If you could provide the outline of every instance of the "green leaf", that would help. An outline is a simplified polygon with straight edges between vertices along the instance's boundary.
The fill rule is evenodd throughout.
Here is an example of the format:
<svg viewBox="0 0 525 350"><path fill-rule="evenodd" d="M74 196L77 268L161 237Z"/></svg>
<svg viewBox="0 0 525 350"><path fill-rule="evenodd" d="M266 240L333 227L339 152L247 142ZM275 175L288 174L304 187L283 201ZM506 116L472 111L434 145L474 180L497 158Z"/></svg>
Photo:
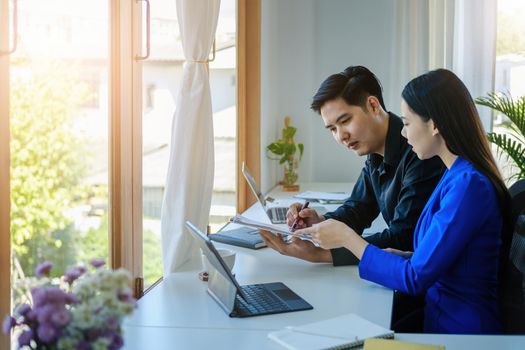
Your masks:
<svg viewBox="0 0 525 350"><path fill-rule="evenodd" d="M522 135L525 135L525 95L515 99L509 94L505 93L497 93L493 92L488 94L488 96L475 99L476 104L488 107L506 115L518 129Z"/></svg>
<svg viewBox="0 0 525 350"><path fill-rule="evenodd" d="M295 127L290 126L288 127L283 129L283 139L285 140L289 140L293 138L297 130Z"/></svg>
<svg viewBox="0 0 525 350"><path fill-rule="evenodd" d="M301 143L298 144L299 152L299 160L303 159L302 158L303 153L304 149L304 145Z"/></svg>
<svg viewBox="0 0 525 350"><path fill-rule="evenodd" d="M515 140L508 137L504 134L490 133L486 136L488 136L488 140L498 146L508 158L513 160L519 170L519 174L516 174L517 179L525 178L525 149L522 143L520 143Z"/></svg>
<svg viewBox="0 0 525 350"><path fill-rule="evenodd" d="M283 147L283 154L290 156L295 154L296 150L296 146L293 144L284 144Z"/></svg>
<svg viewBox="0 0 525 350"><path fill-rule="evenodd" d="M277 155L280 155L284 153L284 148L282 143L274 142L267 146L267 150Z"/></svg>

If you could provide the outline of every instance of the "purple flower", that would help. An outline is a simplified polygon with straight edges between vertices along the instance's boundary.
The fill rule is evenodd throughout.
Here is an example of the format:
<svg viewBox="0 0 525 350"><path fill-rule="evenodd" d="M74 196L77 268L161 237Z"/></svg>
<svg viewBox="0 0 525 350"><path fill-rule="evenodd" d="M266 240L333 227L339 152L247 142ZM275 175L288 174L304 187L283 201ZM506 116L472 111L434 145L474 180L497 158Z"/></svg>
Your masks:
<svg viewBox="0 0 525 350"><path fill-rule="evenodd" d="M115 350L120 349L123 345L124 344L123 339L121 335L117 333L116 332L113 336L112 341L109 347L110 350Z"/></svg>
<svg viewBox="0 0 525 350"><path fill-rule="evenodd" d="M2 329L5 335L9 334L12 328L17 325L16 319L15 319L11 316L6 316L6 317L3 322Z"/></svg>
<svg viewBox="0 0 525 350"><path fill-rule="evenodd" d="M42 342L46 343L50 343L56 339L57 332L55 328L50 325L51 324L43 323L45 324L40 324L37 329L37 333L38 337Z"/></svg>
<svg viewBox="0 0 525 350"><path fill-rule="evenodd" d="M68 311L64 308L64 309L59 310L51 315L51 320L53 324L57 326L62 327L68 324L71 318L71 317Z"/></svg>
<svg viewBox="0 0 525 350"><path fill-rule="evenodd" d="M124 290L126 291L119 291L118 295L117 295L119 300L126 303L133 303L135 300L129 290Z"/></svg>
<svg viewBox="0 0 525 350"><path fill-rule="evenodd" d="M84 340L82 340L78 342L76 346L76 350L91 350L91 348L90 343Z"/></svg>
<svg viewBox="0 0 525 350"><path fill-rule="evenodd" d="M101 267L105 265L105 260L100 258L94 258L95 259L91 259L89 262L93 267L97 268Z"/></svg>
<svg viewBox="0 0 525 350"><path fill-rule="evenodd" d="M35 311L33 310L29 310L25 316L25 320L28 321L35 321L37 317L37 315Z"/></svg>
<svg viewBox="0 0 525 350"><path fill-rule="evenodd" d="M30 329L23 331L20 335L18 339L19 347L28 346L29 346L31 341L33 338L33 331Z"/></svg>
<svg viewBox="0 0 525 350"><path fill-rule="evenodd" d="M35 308L46 305L51 303L55 303L60 305L64 305L70 303L73 298L70 294L55 286L48 287L37 287L32 289L31 291L33 299L33 304Z"/></svg>
<svg viewBox="0 0 525 350"><path fill-rule="evenodd" d="M94 328L90 328L90 329L85 330L84 335L85 339L91 342L92 341L94 341L99 338L100 334L101 334L100 330Z"/></svg>
<svg viewBox="0 0 525 350"><path fill-rule="evenodd" d="M31 289L31 291L33 302L34 307L37 307L45 304L46 300L46 295L45 288L41 287L36 287Z"/></svg>
<svg viewBox="0 0 525 350"><path fill-rule="evenodd" d="M31 309L31 307L27 304L23 304L18 307L17 312L20 316L26 316L27 314Z"/></svg>
<svg viewBox="0 0 525 350"><path fill-rule="evenodd" d="M72 283L86 272L86 268L82 266L76 266L78 267L74 267L67 270L64 276L64 279L67 283L72 284Z"/></svg>
<svg viewBox="0 0 525 350"><path fill-rule="evenodd" d="M42 306L35 308L34 312L35 311L37 315L37 319L39 324L47 323L50 321L51 317L57 310L56 311L57 308L55 304L47 304Z"/></svg>
<svg viewBox="0 0 525 350"><path fill-rule="evenodd" d="M50 270L52 269L53 265L53 263L49 261L46 261L37 266L35 272L37 277L49 276Z"/></svg>
<svg viewBox="0 0 525 350"><path fill-rule="evenodd" d="M112 316L107 319L105 323L108 329L111 330L118 330L120 327L120 323L117 317Z"/></svg>

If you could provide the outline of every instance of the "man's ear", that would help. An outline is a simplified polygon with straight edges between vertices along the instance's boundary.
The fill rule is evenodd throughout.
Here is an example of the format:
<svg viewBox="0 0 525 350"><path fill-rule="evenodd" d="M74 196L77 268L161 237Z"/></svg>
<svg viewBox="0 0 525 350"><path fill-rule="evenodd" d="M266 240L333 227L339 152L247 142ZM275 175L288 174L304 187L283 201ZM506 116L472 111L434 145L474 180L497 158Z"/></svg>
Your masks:
<svg viewBox="0 0 525 350"><path fill-rule="evenodd" d="M378 114L382 108L380 103L376 96L369 95L367 99L367 104L373 114Z"/></svg>

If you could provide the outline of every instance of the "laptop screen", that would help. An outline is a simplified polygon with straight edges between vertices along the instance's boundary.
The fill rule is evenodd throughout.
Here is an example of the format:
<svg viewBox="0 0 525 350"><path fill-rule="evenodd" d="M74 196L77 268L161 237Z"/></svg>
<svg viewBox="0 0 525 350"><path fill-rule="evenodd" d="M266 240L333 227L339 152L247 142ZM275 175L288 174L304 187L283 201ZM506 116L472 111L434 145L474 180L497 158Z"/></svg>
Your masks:
<svg viewBox="0 0 525 350"><path fill-rule="evenodd" d="M209 238L205 235L195 226L187 220L185 224L194 237L196 237L199 245L203 252L211 263L223 277L232 282L237 290L244 300L248 300L246 296L243 292L240 286L222 258L218 252Z"/></svg>
<svg viewBox="0 0 525 350"><path fill-rule="evenodd" d="M243 175L248 183L249 186L256 197L263 207L264 208L266 209L266 201L259 188L255 180L251 174L249 172L243 161L242 166L242 171Z"/></svg>

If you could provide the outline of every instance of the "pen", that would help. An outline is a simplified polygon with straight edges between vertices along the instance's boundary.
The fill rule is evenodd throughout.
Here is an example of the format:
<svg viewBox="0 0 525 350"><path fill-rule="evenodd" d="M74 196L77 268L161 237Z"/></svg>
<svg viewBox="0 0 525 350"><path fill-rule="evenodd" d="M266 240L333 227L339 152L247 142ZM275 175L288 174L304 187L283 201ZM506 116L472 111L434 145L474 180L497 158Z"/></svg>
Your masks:
<svg viewBox="0 0 525 350"><path fill-rule="evenodd" d="M290 226L290 231L291 231L295 230L297 223L299 219L299 214L298 217L294 221L291 227ZM301 208L298 213L298 214L303 210L309 207L309 201L306 201Z"/></svg>

